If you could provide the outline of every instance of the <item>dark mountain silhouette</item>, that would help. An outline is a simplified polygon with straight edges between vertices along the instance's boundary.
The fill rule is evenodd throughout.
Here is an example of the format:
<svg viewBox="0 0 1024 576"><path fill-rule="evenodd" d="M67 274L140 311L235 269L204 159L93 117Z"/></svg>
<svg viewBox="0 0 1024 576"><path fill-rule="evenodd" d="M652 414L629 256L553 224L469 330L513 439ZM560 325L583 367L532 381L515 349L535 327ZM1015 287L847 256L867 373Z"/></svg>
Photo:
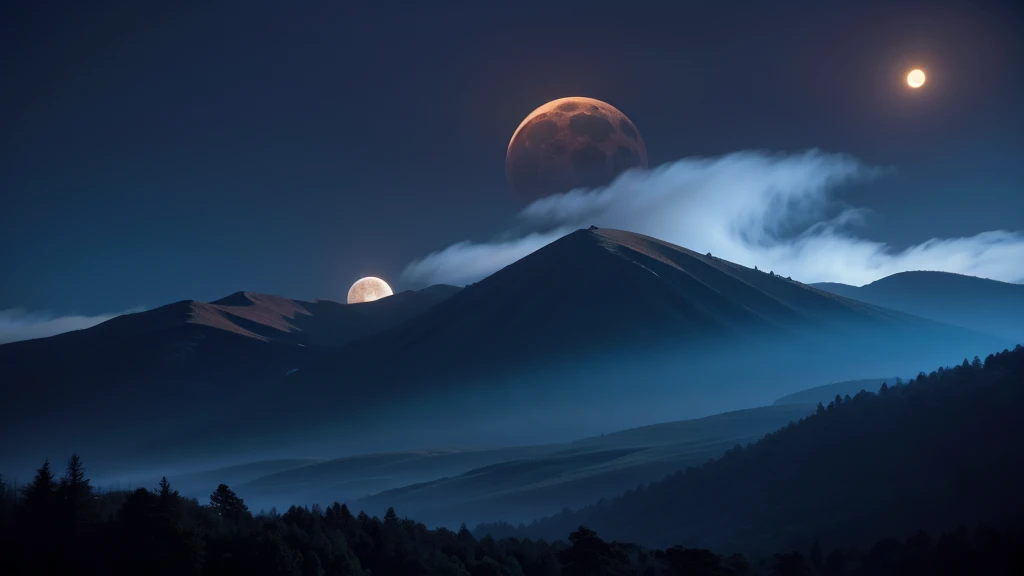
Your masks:
<svg viewBox="0 0 1024 576"><path fill-rule="evenodd" d="M878 394L865 392L832 405L745 448L738 446L720 459L629 492L611 502L552 517L516 531L502 526L482 527L481 532L554 538L568 526L586 525L611 538L628 538L650 546L673 543L716 550L737 550L756 553L776 549L808 549L815 539L825 546L866 544L880 537L906 538L918 530L955 529L958 524L1019 519L1024 511L1024 453L1017 448L1024 439L1024 346L1013 350L922 375L905 385L881 388Z"/></svg>
<svg viewBox="0 0 1024 576"><path fill-rule="evenodd" d="M616 349L671 346L683 342L756 342L766 337L801 337L812 343L824 334L834 339L873 330L950 330L914 316L835 296L773 273L752 269L638 234L615 230L595 228L573 232L466 289L398 329L356 342L347 351L358 355L373 348L404 360L388 368L398 371L438 370L455 364L462 373L469 369L494 367L495 362L512 359L561 360L574 353L613 345ZM339 362L350 362L350 355L342 353L322 365L332 373Z"/></svg>
<svg viewBox="0 0 1024 576"><path fill-rule="evenodd" d="M827 381L909 371L916 366L948 362L967 350L981 355L1012 343L827 293L768 271L759 271L634 233L596 228L572 232L462 291L409 322L316 358L301 370L289 387L306 397L331 399L333 421L325 427L335 439L360 436L373 439L396 435L395 421L431 446L460 444L458 435L446 434L436 421L454 418L477 438L500 418L508 426L484 440L523 443L550 443L556 434L578 436L768 404L785 394ZM530 427L515 422L523 412L533 419ZM305 415L291 425L307 425ZM384 442L372 450L391 450Z"/></svg>
<svg viewBox="0 0 1024 576"><path fill-rule="evenodd" d="M700 254L653 238L629 232L596 228L573 232L468 288L400 329L358 342L350 348L355 353L381 348L406 360L394 369L419 370L418 362L428 362L431 369L455 364L462 370L512 358L561 359L577 350L592 350L603 345L622 347L631 342L642 347L670 341L745 337L755 339L763 334L788 335L836 330L850 331L860 327L929 325L909 316L827 294L794 281ZM338 362L349 362L348 356L339 355Z"/></svg>
<svg viewBox="0 0 1024 576"><path fill-rule="evenodd" d="M842 296L924 317L981 331L1019 339L1024 337L1024 285L1008 283L965 275L942 272L917 271L894 274L861 287L835 283L817 283L814 287Z"/></svg>
<svg viewBox="0 0 1024 576"><path fill-rule="evenodd" d="M432 306L457 293L460 289L454 286L439 285L416 291L407 291L373 302L355 305L348 305L326 300L300 301L274 296L245 292L239 292L209 304L192 303L194 313L191 321L270 341L278 341L320 348L334 348L395 326L423 312Z"/></svg>
<svg viewBox="0 0 1024 576"><path fill-rule="evenodd" d="M211 303L183 301L140 313L123 315L93 327L46 338L0 345L0 372L5 380L4 417L0 419L0 436L33 438L38 450L50 445L47 440L86 426L93 438L85 447L108 451L121 450L126 457L152 447L141 442L148 439L167 448L180 441L182 426L192 426L201 434L205 422L239 402L240 394L258 404L269 382L275 382L320 351L388 329L426 310L460 290L449 286L437 286L419 291L407 291L372 303L348 305L322 300L307 302L261 294L240 292ZM93 462L109 462L102 454L92 452ZM5 450L4 465L17 456Z"/></svg>

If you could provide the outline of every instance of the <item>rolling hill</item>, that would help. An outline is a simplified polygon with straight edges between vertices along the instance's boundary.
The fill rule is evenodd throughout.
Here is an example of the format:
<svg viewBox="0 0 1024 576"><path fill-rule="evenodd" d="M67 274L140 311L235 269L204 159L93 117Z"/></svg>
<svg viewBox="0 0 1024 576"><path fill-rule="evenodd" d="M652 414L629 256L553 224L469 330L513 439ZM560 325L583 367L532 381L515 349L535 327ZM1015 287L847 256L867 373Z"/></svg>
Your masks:
<svg viewBox="0 0 1024 576"><path fill-rule="evenodd" d="M480 533L547 539L582 524L613 540L628 536L649 547L673 543L730 552L763 553L773 549L809 549L814 540L827 548L843 541L847 546L863 545L883 537L904 538L919 531L951 530L964 523L1014 521L1024 512L1024 496L1018 488L1024 481L1024 454L1016 448L1024 439L1024 346L978 362L939 370L875 394L865 392L830 410L825 410L767 436L755 445L732 451L715 461L673 475L665 480L575 512L552 516L516 531L507 525L481 527Z"/></svg>
<svg viewBox="0 0 1024 576"><path fill-rule="evenodd" d="M428 523L454 525L499 519L527 520L571 506L579 506L601 497L610 497L637 484L657 480L670 473L719 455L739 442L748 442L813 411L813 405L789 405L745 410L692 420L652 425L569 442L539 445L492 448L458 448L366 454L325 460L270 460L187 474L167 474L182 495L203 499L221 482L228 482L254 509L345 501L374 515L379 506L397 505L406 513L415 510ZM155 485L160 477L136 478L135 485Z"/></svg>
<svg viewBox="0 0 1024 576"><path fill-rule="evenodd" d="M895 384L897 380L896 376L891 378L874 378L832 383L789 394L775 401L773 405L802 404L816 404L820 402L827 405L837 395L844 397L848 395L852 397L863 390L871 392L877 391L883 383Z"/></svg>
<svg viewBox="0 0 1024 576"><path fill-rule="evenodd" d="M1024 285L1003 282L953 273L925 271L897 273L860 287L836 283L812 284L817 288L845 297L947 323L1011 338L1020 341L1024 340Z"/></svg>
<svg viewBox="0 0 1024 576"><path fill-rule="evenodd" d="M758 440L765 434L813 412L814 405L787 405L743 410L698 419L652 425L580 440L571 443L534 448L533 453L511 458L453 476L382 492L350 503L351 508L373 514L390 506L429 525L443 525L456 530L462 522L472 525L486 521L522 522L553 513L567 507L574 509L603 498L610 498L638 485L662 479L667 475L719 456L734 446ZM331 500L330 491L323 491L323 503Z"/></svg>

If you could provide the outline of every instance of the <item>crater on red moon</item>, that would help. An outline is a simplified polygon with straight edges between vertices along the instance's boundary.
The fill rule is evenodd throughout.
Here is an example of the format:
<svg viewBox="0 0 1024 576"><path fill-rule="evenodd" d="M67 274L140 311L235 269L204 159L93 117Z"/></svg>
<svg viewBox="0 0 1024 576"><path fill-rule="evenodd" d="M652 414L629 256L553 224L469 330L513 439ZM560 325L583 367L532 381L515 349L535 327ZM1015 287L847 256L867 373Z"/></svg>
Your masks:
<svg viewBox="0 0 1024 576"><path fill-rule="evenodd" d="M552 101L536 109L523 120L513 135L506 154L506 176L514 195L521 200L528 203L543 197L581 187L591 188L606 185L625 170L637 167L647 168L647 154L644 142L635 125L618 109L602 101L584 97L568 97Z"/></svg>

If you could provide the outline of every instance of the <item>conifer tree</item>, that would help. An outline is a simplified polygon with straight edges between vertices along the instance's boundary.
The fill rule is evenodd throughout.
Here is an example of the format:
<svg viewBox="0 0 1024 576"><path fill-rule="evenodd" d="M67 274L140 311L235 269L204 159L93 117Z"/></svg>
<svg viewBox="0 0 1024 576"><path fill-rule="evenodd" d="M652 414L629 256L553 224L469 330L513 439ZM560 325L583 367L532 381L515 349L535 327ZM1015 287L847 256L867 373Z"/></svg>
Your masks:
<svg viewBox="0 0 1024 576"><path fill-rule="evenodd" d="M170 483L164 475L158 485L157 498L157 507L162 514L170 518L177 508L180 499L178 491L172 489Z"/></svg>
<svg viewBox="0 0 1024 576"><path fill-rule="evenodd" d="M243 500L239 497L225 484L220 484L210 498L212 508L223 518L231 520L236 520L249 511Z"/></svg>
<svg viewBox="0 0 1024 576"><path fill-rule="evenodd" d="M164 475L158 485L158 494L162 499L166 499L177 495L177 491L172 491L170 484L166 477Z"/></svg>
<svg viewBox="0 0 1024 576"><path fill-rule="evenodd" d="M56 498L57 484L47 458L37 472L31 483L24 490L24 507L29 513L47 516L52 513Z"/></svg>
<svg viewBox="0 0 1024 576"><path fill-rule="evenodd" d="M73 454L69 460L63 477L60 483L60 498L66 514L72 522L81 520L92 491L89 479L85 475L85 469L80 458L77 454Z"/></svg>

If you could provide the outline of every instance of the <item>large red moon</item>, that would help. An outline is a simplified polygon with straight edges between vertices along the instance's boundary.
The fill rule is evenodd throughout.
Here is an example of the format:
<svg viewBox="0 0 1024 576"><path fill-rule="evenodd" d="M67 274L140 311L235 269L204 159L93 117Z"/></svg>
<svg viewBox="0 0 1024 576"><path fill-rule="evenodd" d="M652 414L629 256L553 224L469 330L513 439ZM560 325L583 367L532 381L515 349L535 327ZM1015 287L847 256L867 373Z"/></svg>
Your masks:
<svg viewBox="0 0 1024 576"><path fill-rule="evenodd" d="M646 168L648 164L645 144L636 127L624 114L610 104L588 97L566 97L549 102L532 111L521 123L513 135L506 154L506 176L514 196L526 204L546 196L566 192L575 188L593 188L608 184L623 172L631 168Z"/></svg>

